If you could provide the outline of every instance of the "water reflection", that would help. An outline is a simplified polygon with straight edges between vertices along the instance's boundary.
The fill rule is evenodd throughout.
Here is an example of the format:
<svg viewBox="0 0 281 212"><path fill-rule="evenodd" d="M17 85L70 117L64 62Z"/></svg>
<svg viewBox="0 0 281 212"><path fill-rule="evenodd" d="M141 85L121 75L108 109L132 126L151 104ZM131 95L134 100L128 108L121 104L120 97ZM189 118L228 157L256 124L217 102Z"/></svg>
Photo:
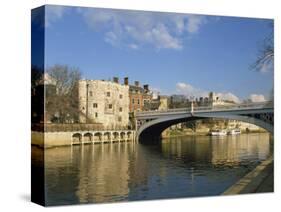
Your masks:
<svg viewBox="0 0 281 212"><path fill-rule="evenodd" d="M45 150L45 176L46 200L48 205L79 203L106 202L164 198L186 197L210 195L216 195L222 192L254 167L261 161L266 159L271 153L269 135L267 133L220 137L186 137L167 139L163 140L161 144L154 146L145 146L135 143L121 143L78 146L52 149ZM33 148L32 151L34 155L38 154L39 149ZM38 160L34 159L37 165Z"/></svg>

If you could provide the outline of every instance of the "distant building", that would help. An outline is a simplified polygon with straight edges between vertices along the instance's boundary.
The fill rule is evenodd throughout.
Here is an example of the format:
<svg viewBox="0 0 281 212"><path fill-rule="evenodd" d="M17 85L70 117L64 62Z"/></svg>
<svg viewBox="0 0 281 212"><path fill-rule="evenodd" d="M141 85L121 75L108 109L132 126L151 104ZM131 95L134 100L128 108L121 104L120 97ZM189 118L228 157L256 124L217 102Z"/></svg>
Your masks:
<svg viewBox="0 0 281 212"><path fill-rule="evenodd" d="M167 110L168 108L168 102L169 98L166 96L159 96L159 100L160 104L158 108L158 110Z"/></svg>
<svg viewBox="0 0 281 212"><path fill-rule="evenodd" d="M170 99L171 97L171 102L174 103L179 103L186 102L187 101L187 97L184 95L179 95L173 94L175 95L171 95Z"/></svg>
<svg viewBox="0 0 281 212"><path fill-rule="evenodd" d="M175 108L179 108L190 107L190 102L188 98L184 95L177 95L175 94L170 96L169 107L171 109Z"/></svg>
<svg viewBox="0 0 281 212"><path fill-rule="evenodd" d="M113 81L95 80L79 80L79 105L81 113L80 112L79 118L81 123L85 123L90 122L103 124L103 126L107 128L111 128L128 127L129 123L129 87L126 83L125 85L120 84L116 76Z"/></svg>
<svg viewBox="0 0 281 212"><path fill-rule="evenodd" d="M217 97L214 92L210 92L208 96L209 97L204 97L196 98L194 102L194 106L200 107L205 106L213 107L218 106L228 106L233 105L236 103L233 101L225 100L221 99L218 95Z"/></svg>

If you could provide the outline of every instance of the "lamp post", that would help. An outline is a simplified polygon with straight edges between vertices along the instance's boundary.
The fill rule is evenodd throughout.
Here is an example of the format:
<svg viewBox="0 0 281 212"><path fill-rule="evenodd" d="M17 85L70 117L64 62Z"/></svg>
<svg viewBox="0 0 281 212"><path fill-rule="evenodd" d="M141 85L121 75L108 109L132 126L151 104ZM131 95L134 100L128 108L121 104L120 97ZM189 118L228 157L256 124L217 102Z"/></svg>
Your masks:
<svg viewBox="0 0 281 212"><path fill-rule="evenodd" d="M194 108L194 96L192 96L190 97L191 101L191 114L193 114Z"/></svg>

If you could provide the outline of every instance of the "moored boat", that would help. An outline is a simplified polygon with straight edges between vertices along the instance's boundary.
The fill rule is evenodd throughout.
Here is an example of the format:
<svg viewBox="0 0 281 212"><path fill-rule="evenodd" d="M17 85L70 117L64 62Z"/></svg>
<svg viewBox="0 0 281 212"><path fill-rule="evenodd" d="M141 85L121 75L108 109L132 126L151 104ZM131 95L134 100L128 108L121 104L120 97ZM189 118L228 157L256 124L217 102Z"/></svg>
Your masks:
<svg viewBox="0 0 281 212"><path fill-rule="evenodd" d="M232 129L228 131L229 136L230 135L234 135L241 134L241 130L237 128L238 129Z"/></svg>
<svg viewBox="0 0 281 212"><path fill-rule="evenodd" d="M213 136L222 136L227 135L227 131L225 130L215 129L217 130L214 130L210 131L210 135Z"/></svg>

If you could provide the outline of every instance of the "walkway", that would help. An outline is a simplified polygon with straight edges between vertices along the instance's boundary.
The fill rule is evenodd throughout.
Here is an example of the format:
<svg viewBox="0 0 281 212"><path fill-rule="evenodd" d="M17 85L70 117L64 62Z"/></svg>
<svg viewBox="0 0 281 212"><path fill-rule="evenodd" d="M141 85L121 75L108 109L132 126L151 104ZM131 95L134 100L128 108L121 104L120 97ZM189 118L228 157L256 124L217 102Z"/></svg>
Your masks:
<svg viewBox="0 0 281 212"><path fill-rule="evenodd" d="M274 162L273 157L270 157L270 158L265 161L264 161L253 170L232 186L224 192L221 194L224 195L244 194L253 193L274 192Z"/></svg>

